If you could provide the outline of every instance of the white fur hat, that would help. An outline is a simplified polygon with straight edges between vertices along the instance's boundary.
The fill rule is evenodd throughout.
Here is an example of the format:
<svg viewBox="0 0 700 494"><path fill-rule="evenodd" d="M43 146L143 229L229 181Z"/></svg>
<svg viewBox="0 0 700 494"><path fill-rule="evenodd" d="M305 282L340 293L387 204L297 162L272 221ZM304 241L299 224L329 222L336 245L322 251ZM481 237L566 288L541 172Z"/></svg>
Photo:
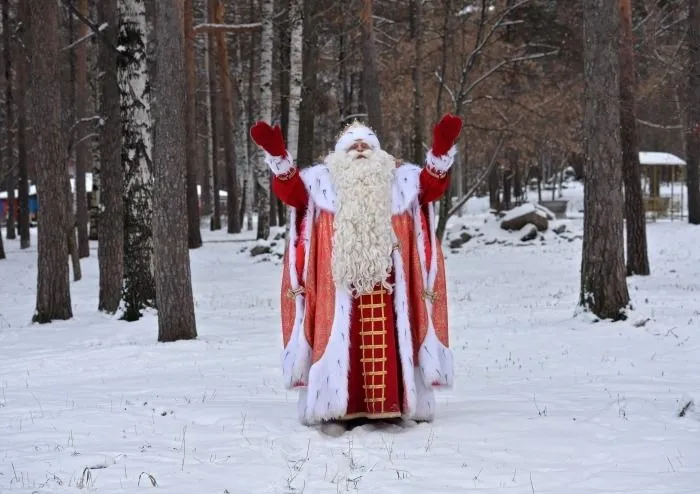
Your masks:
<svg viewBox="0 0 700 494"><path fill-rule="evenodd" d="M357 140L362 140L369 144L373 149L377 150L381 149L379 141L374 131L365 125L356 121L346 127L337 140L335 147L335 151L345 151Z"/></svg>

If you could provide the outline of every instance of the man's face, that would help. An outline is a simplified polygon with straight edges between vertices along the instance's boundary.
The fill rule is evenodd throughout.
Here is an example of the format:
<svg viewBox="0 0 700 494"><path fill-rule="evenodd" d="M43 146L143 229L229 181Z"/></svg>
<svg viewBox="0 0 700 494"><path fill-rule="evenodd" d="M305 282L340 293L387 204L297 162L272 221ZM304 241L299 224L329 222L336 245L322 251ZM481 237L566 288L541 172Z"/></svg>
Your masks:
<svg viewBox="0 0 700 494"><path fill-rule="evenodd" d="M350 154L353 159L367 159L368 152L371 148L369 144L362 140L356 140L348 149L348 154Z"/></svg>

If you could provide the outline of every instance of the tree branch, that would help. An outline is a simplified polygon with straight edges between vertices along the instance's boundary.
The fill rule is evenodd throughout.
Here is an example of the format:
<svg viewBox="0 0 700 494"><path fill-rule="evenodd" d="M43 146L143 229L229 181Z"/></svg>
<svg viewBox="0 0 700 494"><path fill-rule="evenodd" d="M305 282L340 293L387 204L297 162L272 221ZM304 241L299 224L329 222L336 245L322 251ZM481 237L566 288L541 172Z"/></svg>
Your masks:
<svg viewBox="0 0 700 494"><path fill-rule="evenodd" d="M262 27L262 23L258 22L257 23L237 24L226 24L204 23L198 25L193 28L194 32L198 34L201 33L212 33L217 32L234 33L238 33L258 30Z"/></svg>
<svg viewBox="0 0 700 494"><path fill-rule="evenodd" d="M505 137L501 136L497 147L492 156L489 164L485 171L481 174L473 186L449 209L447 214L448 218L455 214L475 193L481 185L484 182L496 165L497 161L497 157L504 143Z"/></svg>

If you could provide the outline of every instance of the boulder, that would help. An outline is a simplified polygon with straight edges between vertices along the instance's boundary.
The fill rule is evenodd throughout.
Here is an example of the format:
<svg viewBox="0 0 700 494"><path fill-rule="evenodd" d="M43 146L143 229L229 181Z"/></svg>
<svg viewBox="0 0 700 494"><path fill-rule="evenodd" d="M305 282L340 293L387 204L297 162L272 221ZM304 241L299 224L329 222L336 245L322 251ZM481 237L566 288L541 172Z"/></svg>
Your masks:
<svg viewBox="0 0 700 494"><path fill-rule="evenodd" d="M467 242L472 239L472 235L465 231L462 231L459 237L455 238L450 241L449 246L452 250L460 247Z"/></svg>
<svg viewBox="0 0 700 494"><path fill-rule="evenodd" d="M565 232L566 230L566 225L564 224L560 224L555 227L552 230L554 233L559 235Z"/></svg>
<svg viewBox="0 0 700 494"><path fill-rule="evenodd" d="M259 244L253 247L250 251L250 255L253 257L261 255L270 253L271 251L271 245Z"/></svg>
<svg viewBox="0 0 700 494"><path fill-rule="evenodd" d="M543 231L547 230L549 222L545 213L539 210L532 203L526 203L507 212L501 222L501 228L505 230L514 231L518 231L529 224L534 225L538 231Z"/></svg>

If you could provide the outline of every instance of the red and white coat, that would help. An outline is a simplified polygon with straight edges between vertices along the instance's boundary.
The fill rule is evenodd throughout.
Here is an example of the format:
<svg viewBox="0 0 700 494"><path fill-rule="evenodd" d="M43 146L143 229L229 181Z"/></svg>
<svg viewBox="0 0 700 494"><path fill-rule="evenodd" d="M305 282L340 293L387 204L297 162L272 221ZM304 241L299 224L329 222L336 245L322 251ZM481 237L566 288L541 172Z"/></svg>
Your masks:
<svg viewBox="0 0 700 494"><path fill-rule="evenodd" d="M335 286L330 277L317 274L330 272L332 231L332 223L338 200L327 167L321 164L299 171L295 168L289 155L277 158L267 155L266 160L274 173L273 192L290 207L290 237L284 259L281 299L283 344L282 363L285 388L300 390L298 408L300 421L306 425L343 417L347 405L348 389L349 337L352 297L345 289ZM449 344L444 260L441 245L436 241L434 202L446 191L449 181L449 171L455 152L453 147L447 155L435 158L429 151L424 168L409 164L397 165L392 190L392 223L398 248L393 253L395 286L393 297L404 395L403 416L407 419L431 421L435 413L435 389L453 387L453 359Z"/></svg>

